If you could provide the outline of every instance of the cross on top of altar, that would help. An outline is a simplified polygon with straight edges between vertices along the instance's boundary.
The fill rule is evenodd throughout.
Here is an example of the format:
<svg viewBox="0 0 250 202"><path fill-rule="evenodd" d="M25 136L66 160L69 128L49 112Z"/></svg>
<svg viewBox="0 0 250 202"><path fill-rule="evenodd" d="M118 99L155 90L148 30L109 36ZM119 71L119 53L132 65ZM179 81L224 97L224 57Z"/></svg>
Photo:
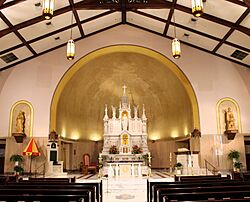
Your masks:
<svg viewBox="0 0 250 202"><path fill-rule="evenodd" d="M123 92L125 96L126 94L126 90L127 86L125 85L123 85L122 89L123 87Z"/></svg>

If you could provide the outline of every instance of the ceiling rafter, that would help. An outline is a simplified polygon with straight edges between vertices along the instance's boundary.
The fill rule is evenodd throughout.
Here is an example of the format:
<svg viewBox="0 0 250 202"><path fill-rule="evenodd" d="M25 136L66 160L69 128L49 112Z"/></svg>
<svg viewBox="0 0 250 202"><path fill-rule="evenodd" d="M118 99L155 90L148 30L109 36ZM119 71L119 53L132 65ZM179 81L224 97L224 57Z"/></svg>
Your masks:
<svg viewBox="0 0 250 202"><path fill-rule="evenodd" d="M109 9L121 11L121 6L118 4L114 4L114 7L111 8L110 5L104 5L102 4L90 3L79 2L73 5L76 10L81 9ZM171 8L173 3L166 1L164 3L160 3L134 4L126 4L126 7L127 11L132 10L143 8L159 9L160 8ZM212 21L225 26L234 27L235 25L234 23L212 16L208 14L204 13L201 17L208 20ZM38 17L31 19L16 25L14 25L15 30L21 29L26 27L44 20L43 16L38 16ZM67 12L71 11L71 6L67 6L67 7L62 8L55 11L53 15L57 16ZM175 9L191 14L192 13L191 8L186 7L178 4L175 4ZM250 29L239 25L236 29L248 35L250 35ZM0 33L0 37L2 37L7 34L13 31L12 27L7 29L1 30Z"/></svg>
<svg viewBox="0 0 250 202"><path fill-rule="evenodd" d="M206 13L204 13L199 17L213 22L216 23L223 25L223 26L232 27L248 35L250 35L250 29L242 26L238 25L238 27L235 26L235 23L229 21L213 16ZM192 14L192 12L191 8L190 8L177 4L175 7L176 9L187 13Z"/></svg>
<svg viewBox="0 0 250 202"><path fill-rule="evenodd" d="M234 27L231 27L231 28L223 38L220 42L220 44L219 42L215 48L214 48L212 52L214 53L221 47L224 42L225 44L225 42L233 32L234 30L235 32L235 27L237 27L246 17L250 12L250 11L249 7L240 17L236 22Z"/></svg>
<svg viewBox="0 0 250 202"><path fill-rule="evenodd" d="M29 44L36 42L44 38L49 37L53 35L57 34L68 29L75 27L77 24L78 23L73 23L75 24L69 25L67 26L62 28L46 34L35 38L28 41L26 42ZM80 24L83 24L97 19L110 14L114 13L116 11L107 11L105 12L92 17L85 19L81 21L80 20ZM18 46L15 46L5 50L1 51L0 54L1 55L11 51L15 50L15 49L23 46L23 44L19 44Z"/></svg>
<svg viewBox="0 0 250 202"><path fill-rule="evenodd" d="M74 4L73 0L69 0L70 5L72 9L72 11L76 20L78 27L78 28L80 32L82 37L86 36L85 35L82 27L80 21L78 14L74 6Z"/></svg>
<svg viewBox="0 0 250 202"><path fill-rule="evenodd" d="M127 18L126 15L127 17L126 6L126 2L125 1L121 1L121 9L122 21L123 25L124 23L125 25L127 20L125 19Z"/></svg>
<svg viewBox="0 0 250 202"><path fill-rule="evenodd" d="M15 0L5 3L4 4L5 0L0 0L0 10L7 8L11 6L15 5L24 1L27 1L25 0ZM3 1L3 4L1 4L1 1Z"/></svg>
<svg viewBox="0 0 250 202"><path fill-rule="evenodd" d="M3 5L6 0L0 0L0 7Z"/></svg>
<svg viewBox="0 0 250 202"><path fill-rule="evenodd" d="M184 41L182 41L182 43L192 47L200 50L217 56L238 64L239 64L246 67L250 68L250 65L245 64L240 62L224 56L217 53L213 53L213 52L203 48L190 43L188 43ZM165 36L162 34L157 32L138 25L136 25L132 23L128 22L127 24L133 27L149 32L172 40L173 38L169 36L165 35Z"/></svg>
<svg viewBox="0 0 250 202"><path fill-rule="evenodd" d="M32 53L33 55L37 55L37 54L34 49L30 46L19 32L15 29L13 31L15 34L22 42ZM13 26L7 18L3 15L1 11L0 12L0 16L5 23L11 28L13 28Z"/></svg>
<svg viewBox="0 0 250 202"><path fill-rule="evenodd" d="M215 40L219 42L221 41L221 38L216 37L200 31L184 26L177 23L174 24L173 22L169 22L170 25L175 25L175 26L185 30L187 30L189 31L205 37ZM137 11L133 11L133 12L143 16L151 18L162 22L166 23L169 21L164 19L163 19L153 15L139 11L135 10ZM250 52L250 49L248 49L244 47L240 46L236 44L230 43L232 42L225 41L224 43L237 48L241 49L245 51ZM168 33L164 34L164 32L163 31L163 35L165 35Z"/></svg>
<svg viewBox="0 0 250 202"><path fill-rule="evenodd" d="M241 6L247 7L247 6L244 2L237 0L225 0L227 1Z"/></svg>
<svg viewBox="0 0 250 202"><path fill-rule="evenodd" d="M177 0L173 0L172 7L171 6L170 11L168 17L167 22L165 26L163 34L166 35L169 27L170 21L171 23L172 15L173 17L175 7Z"/></svg>
<svg viewBox="0 0 250 202"><path fill-rule="evenodd" d="M66 45L66 43L64 43L62 44L57 46L44 51L40 53L37 53L37 54L24 59L17 62L9 65L0 69L0 72L8 69L14 66L29 60L39 56L47 53L60 48ZM91 33L87 35L84 36L86 37L80 37L74 40L76 42L84 38L86 38L98 33L111 29L117 26L121 25L120 21L119 23L109 26L95 32Z"/></svg>

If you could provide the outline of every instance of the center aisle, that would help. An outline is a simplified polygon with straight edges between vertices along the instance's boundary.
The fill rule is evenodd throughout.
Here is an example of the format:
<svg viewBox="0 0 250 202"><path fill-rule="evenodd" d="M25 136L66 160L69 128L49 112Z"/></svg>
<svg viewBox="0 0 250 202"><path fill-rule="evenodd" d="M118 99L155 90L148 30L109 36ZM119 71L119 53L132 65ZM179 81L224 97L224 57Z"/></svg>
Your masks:
<svg viewBox="0 0 250 202"><path fill-rule="evenodd" d="M117 177L115 178L103 178L103 202L146 202L147 200L147 177L143 178L139 178L135 177L134 178L128 177Z"/></svg>

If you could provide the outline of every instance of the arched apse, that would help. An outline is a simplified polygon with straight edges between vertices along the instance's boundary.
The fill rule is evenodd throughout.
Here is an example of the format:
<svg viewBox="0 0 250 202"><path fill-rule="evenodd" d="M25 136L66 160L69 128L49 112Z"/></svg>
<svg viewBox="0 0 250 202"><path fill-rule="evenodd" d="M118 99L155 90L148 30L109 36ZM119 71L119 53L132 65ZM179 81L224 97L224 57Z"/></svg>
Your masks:
<svg viewBox="0 0 250 202"><path fill-rule="evenodd" d="M199 129L199 116L197 100L193 89L189 81L182 71L169 59L157 52L143 47L128 45L118 45L103 48L90 53L79 60L65 73L58 85L54 94L51 105L50 130L56 130L58 134L66 138L72 139L91 140L95 141L102 140L104 107L106 103L110 109L111 105L118 106L122 95L122 86L126 84L131 105L139 105L139 116L141 113L143 104L145 105L146 113L148 120L148 138L152 140L177 138L186 136L195 128Z"/></svg>

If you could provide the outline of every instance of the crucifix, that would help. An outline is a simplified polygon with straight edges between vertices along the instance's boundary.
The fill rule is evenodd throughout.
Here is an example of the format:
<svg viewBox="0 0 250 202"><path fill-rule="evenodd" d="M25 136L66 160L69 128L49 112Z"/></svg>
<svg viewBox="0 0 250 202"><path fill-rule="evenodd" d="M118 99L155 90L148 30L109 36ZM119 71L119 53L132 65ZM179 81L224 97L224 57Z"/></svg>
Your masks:
<svg viewBox="0 0 250 202"><path fill-rule="evenodd" d="M122 88L123 88L124 96L126 93L126 88L127 88L125 84Z"/></svg>

